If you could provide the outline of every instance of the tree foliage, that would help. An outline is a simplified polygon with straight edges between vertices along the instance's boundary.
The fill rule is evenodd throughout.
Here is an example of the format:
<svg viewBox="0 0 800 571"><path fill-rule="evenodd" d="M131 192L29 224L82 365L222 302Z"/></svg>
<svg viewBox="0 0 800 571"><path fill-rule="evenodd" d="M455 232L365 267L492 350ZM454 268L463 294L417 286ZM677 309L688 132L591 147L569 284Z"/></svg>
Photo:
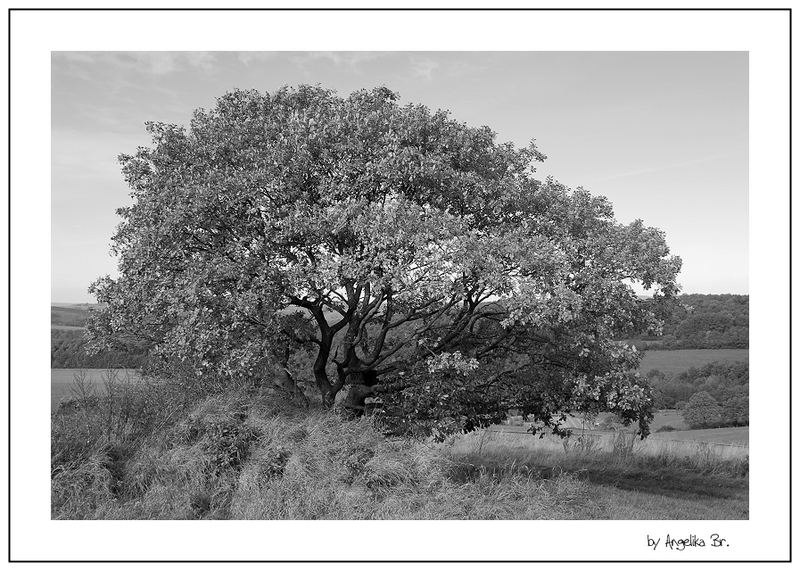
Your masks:
<svg viewBox="0 0 800 571"><path fill-rule="evenodd" d="M261 379L279 362L301 380L313 382L326 405L345 387L348 406L357 410L368 396L381 398L387 415L411 419L437 429L469 428L495 421L513 406L552 427L563 410L609 409L646 431L651 403L648 386L633 372L639 362L635 349L611 340L629 332L658 331L668 301L675 297L680 259L670 255L662 232L638 221L625 225L616 222L609 202L580 188L572 190L551 179L534 179L534 163L545 159L533 143L524 148L498 142L492 129L471 127L420 105L400 105L396 94L384 88L358 91L345 98L320 87L305 86L273 92L235 91L222 96L212 110L197 110L188 127L149 122L152 146L120 157L134 204L119 210L122 221L112 243L119 260L119 277L98 279L91 290L106 307L89 326L96 347L146 342L153 367L205 379ZM650 300L635 295L633 283L652 291Z"/></svg>
<svg viewBox="0 0 800 571"><path fill-rule="evenodd" d="M722 408L712 396L705 390L695 394L691 397L682 411L682 415L686 423L692 428L709 428L718 427L722 420Z"/></svg>
<svg viewBox="0 0 800 571"><path fill-rule="evenodd" d="M694 367L675 375L668 375L658 370L651 370L646 375L653 389L654 404L656 408L680 408L677 403L689 401L695 393L706 392L723 408L718 426L741 426L749 424L749 367L747 362L713 362L700 367Z"/></svg>

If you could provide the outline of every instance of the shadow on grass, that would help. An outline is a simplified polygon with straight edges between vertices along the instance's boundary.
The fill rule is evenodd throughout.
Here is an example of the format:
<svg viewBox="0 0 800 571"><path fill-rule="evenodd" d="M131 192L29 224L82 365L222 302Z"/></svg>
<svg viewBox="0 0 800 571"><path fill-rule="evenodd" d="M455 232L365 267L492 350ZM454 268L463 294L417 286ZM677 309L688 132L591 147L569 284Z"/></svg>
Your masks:
<svg viewBox="0 0 800 571"><path fill-rule="evenodd" d="M484 475L499 481L513 473L544 480L564 474L570 474L591 484L610 486L623 490L684 499L718 498L723 499L740 499L748 495L748 479L746 474L724 474L693 471L690 467L678 464L674 465L660 466L655 462L632 460L625 462L599 457L579 458L562 458L550 463L528 459L523 462L488 458L475 455L454 457L446 476L455 483L466 483L474 481Z"/></svg>
<svg viewBox="0 0 800 571"><path fill-rule="evenodd" d="M748 488L747 480L741 481L711 477L697 474L677 472L673 470L656 471L644 470L634 470L623 472L618 472L599 469L587 468L575 472L578 477L594 484L612 486L623 490L640 492L684 499L705 498L735 499L747 494Z"/></svg>

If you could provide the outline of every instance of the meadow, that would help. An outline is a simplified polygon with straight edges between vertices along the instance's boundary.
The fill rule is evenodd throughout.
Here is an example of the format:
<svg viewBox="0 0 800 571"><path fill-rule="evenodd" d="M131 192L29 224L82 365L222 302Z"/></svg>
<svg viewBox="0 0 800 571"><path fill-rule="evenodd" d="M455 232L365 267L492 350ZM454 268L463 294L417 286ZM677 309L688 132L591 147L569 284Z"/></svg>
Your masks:
<svg viewBox="0 0 800 571"><path fill-rule="evenodd" d="M679 349L677 350L649 350L644 353L639 369L643 374L655 368L667 374L677 374L688 370L694 367L700 367L713 362L728 363L744 361L749 362L749 349Z"/></svg>
<svg viewBox="0 0 800 571"><path fill-rule="evenodd" d="M558 449L566 444L578 445L576 443L588 444L600 451L610 452L620 445L629 446L636 455L656 455L664 453L676 456L689 457L708 452L722 458L744 458L748 456L748 427L738 427L653 433L643 440L636 438L632 430L611 431L589 430L575 430L570 438L565 440L546 433L543 437L519 429L519 427L495 426L487 430L484 437L487 441L513 443L515 447L534 451Z"/></svg>
<svg viewBox="0 0 800 571"><path fill-rule="evenodd" d="M655 433L651 435L651 439L658 440L685 441L702 442L711 444L734 445L747 446L749 443L749 426L742 426L740 427L729 427L705 429L698 429Z"/></svg>
<svg viewBox="0 0 800 571"><path fill-rule="evenodd" d="M51 304L51 326L64 326L80 328L84 328L89 316L89 304Z"/></svg>

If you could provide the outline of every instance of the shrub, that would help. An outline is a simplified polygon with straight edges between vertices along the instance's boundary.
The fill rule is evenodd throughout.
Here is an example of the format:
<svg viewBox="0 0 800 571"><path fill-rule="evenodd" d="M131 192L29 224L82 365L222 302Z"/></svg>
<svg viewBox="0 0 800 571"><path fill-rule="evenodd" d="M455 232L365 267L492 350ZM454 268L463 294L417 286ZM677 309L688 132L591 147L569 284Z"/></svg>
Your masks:
<svg viewBox="0 0 800 571"><path fill-rule="evenodd" d="M702 391L693 395L682 412L683 420L692 428L707 428L719 426L722 420L722 409L714 398L708 392Z"/></svg>
<svg viewBox="0 0 800 571"><path fill-rule="evenodd" d="M51 419L51 470L56 471L62 467L74 466L86 461L92 456L112 448L119 450L133 449L154 433L176 422L188 409L192 401L190 397L173 384L156 379L145 379L137 382L121 380L114 371L107 371L101 394L95 394L99 391L79 375L75 380L72 399L61 403Z"/></svg>
<svg viewBox="0 0 800 571"><path fill-rule="evenodd" d="M120 380L114 371L108 371L102 388L98 388L78 374L73 390L73 398L61 404L51 419L51 451L52 513L54 518L68 519L110 517L104 510L117 509L125 500L138 499L155 489L162 494L160 507L153 506L143 517L162 512L175 498L167 497L159 483L191 482L196 491L191 510L181 514L181 518L203 514L202 487L225 488L218 484L206 484L209 479L227 478L227 473L237 470L247 456L248 448L258 435L254 428L243 424L242 407L238 400L236 407L215 415L201 407L198 414L186 416L201 396L198 392L186 391L182 384L149 378L140 381ZM216 493L212 502L215 509L225 504L225 498Z"/></svg>

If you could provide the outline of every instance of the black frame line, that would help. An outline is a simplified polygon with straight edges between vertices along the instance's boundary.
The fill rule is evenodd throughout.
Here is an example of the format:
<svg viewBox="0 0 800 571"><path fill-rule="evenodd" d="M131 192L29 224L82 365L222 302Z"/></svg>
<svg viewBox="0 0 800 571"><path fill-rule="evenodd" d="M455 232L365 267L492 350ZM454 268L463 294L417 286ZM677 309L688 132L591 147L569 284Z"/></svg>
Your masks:
<svg viewBox="0 0 800 571"><path fill-rule="evenodd" d="M666 563L673 564L696 563L792 563L792 387L791 383L792 363L791 345L792 339L792 158L792 8L670 8L490 8L483 7L469 8L434 7L426 8L395 7L391 8L304 7L284 8L152 8L131 7L127 8L8 8L8 190L8 413L8 563L365 563L369 564L376 563ZM294 560L197 560L187 559L99 560L13 559L11 552L11 315L11 144L11 50L12 12L52 12L215 12L219 11L230 12L788 12L789 22L789 233L789 558L777 560L663 560L510 560L504 559L470 560L447 559L435 560L336 560L316 559Z"/></svg>

